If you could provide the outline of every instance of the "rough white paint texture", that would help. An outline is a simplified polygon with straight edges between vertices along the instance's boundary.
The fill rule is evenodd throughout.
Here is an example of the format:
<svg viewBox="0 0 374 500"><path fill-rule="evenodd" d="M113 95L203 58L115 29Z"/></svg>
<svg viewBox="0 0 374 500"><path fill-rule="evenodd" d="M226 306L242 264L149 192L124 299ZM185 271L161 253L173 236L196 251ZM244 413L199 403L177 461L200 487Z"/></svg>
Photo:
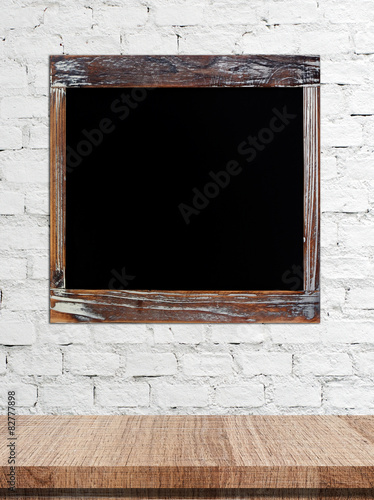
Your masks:
<svg viewBox="0 0 374 500"><path fill-rule="evenodd" d="M2 295L0 314L0 412L5 413L6 391L16 389L19 413L207 413L283 413L374 413L374 90L374 0L274 0L264 1L145 0L75 0L57 1L2 0L0 20L0 287ZM49 175L48 152L48 55L49 54L273 54L321 54L322 89L322 317L320 325L49 325L48 320L48 191Z"/></svg>

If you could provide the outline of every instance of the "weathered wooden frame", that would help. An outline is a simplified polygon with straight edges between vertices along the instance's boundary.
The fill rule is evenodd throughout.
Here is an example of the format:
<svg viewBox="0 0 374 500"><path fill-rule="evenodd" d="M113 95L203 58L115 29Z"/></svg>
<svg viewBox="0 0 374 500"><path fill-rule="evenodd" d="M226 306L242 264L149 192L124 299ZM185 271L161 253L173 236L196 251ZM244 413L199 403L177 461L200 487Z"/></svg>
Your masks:
<svg viewBox="0 0 374 500"><path fill-rule="evenodd" d="M258 322L281 323L317 323L320 317L319 263L320 207L319 187L320 183L320 81L319 56L257 56L251 55L229 56L121 56L51 56L50 123L50 215L51 219L50 242L50 322L55 323L79 322L216 323L254 323ZM66 139L66 87L214 87L240 86L268 87L277 86L303 86L304 118L304 290L300 291L146 291L122 290L70 290L65 288L65 219Z"/></svg>

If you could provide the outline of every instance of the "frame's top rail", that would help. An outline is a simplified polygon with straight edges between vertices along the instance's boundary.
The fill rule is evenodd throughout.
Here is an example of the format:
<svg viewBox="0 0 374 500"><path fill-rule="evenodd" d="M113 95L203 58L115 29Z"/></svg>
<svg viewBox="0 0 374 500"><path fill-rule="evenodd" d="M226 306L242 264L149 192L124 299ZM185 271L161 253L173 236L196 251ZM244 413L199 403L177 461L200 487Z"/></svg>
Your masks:
<svg viewBox="0 0 374 500"><path fill-rule="evenodd" d="M84 86L93 87L205 87L238 86L302 86L320 84L320 56L280 55L231 55L209 56L172 55L168 56L157 55L141 56L113 55L111 56L51 56L51 84L55 86L78 87Z"/></svg>

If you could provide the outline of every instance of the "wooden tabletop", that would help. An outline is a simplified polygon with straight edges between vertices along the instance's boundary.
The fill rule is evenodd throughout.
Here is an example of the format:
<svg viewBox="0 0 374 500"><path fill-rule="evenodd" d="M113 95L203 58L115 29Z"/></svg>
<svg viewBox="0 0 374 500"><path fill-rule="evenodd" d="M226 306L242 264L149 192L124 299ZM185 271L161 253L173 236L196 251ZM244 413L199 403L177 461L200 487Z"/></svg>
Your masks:
<svg viewBox="0 0 374 500"><path fill-rule="evenodd" d="M16 416L16 479L18 488L374 488L374 416ZM0 489L8 486L8 440L7 416L0 418Z"/></svg>

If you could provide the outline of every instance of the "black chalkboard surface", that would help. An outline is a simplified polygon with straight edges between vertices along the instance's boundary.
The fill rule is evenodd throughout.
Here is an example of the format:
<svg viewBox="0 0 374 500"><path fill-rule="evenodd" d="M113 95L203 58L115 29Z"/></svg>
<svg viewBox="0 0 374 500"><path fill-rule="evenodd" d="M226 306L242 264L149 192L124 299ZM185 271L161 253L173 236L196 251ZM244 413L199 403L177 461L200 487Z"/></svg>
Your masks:
<svg viewBox="0 0 374 500"><path fill-rule="evenodd" d="M240 87L235 88L68 88L66 102L66 287L72 289L187 290L303 290L303 87L262 88Z"/></svg>

